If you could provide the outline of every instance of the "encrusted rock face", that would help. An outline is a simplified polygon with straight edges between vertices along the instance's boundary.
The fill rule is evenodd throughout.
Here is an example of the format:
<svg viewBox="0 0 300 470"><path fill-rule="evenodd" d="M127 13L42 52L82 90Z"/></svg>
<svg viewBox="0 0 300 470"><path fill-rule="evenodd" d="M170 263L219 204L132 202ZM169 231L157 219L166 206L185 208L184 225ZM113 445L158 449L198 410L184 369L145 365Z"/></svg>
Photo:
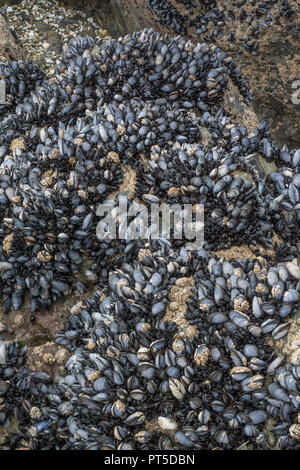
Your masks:
<svg viewBox="0 0 300 470"><path fill-rule="evenodd" d="M145 28L146 27L152 27L161 32L167 32L168 30L157 22L156 17L148 10L145 0L89 0L66 0L64 3L75 8L84 9L84 11L97 20L109 33L112 37L117 37L131 33Z"/></svg>
<svg viewBox="0 0 300 470"><path fill-rule="evenodd" d="M297 80L300 80L300 68L298 54L299 46L299 13L300 9L297 0L290 0L289 3L294 12L293 20L286 16L281 17L279 23L275 21L266 27L259 26L259 33L257 37L253 36L253 21L237 21L238 13L235 19L226 14L226 20L215 40L218 45L231 54L238 64L243 74L249 81L250 86L254 94L252 105L253 110L259 120L267 119L271 128L273 137L279 145L287 144L291 147L299 147L300 139L300 105L296 94ZM75 8L82 9L103 27L107 30L112 37L117 37L143 29L148 26L162 33L171 32L171 30L161 24L153 12L148 9L146 0L65 0L62 4ZM22 49L16 45L7 26L3 29L5 22L4 18L0 15L0 55L10 59L11 49L7 44L14 44L15 49L12 57L22 57ZM195 40L205 41L206 36L210 35L216 25L212 22L207 24L207 31L202 35L195 36L191 28L186 28L186 35ZM236 11L231 0L217 0L216 4L218 8L225 11ZM258 46L258 54L254 55L245 49L245 43L253 37ZM199 13L199 9L194 13L185 9L179 2L172 2L182 16L188 14L189 18ZM243 112L235 103L229 108L232 113L244 119ZM253 13L254 6L247 2L242 9L249 15ZM235 38L233 42L231 33L235 31ZM271 12L275 18L277 11ZM19 3L13 0L13 4Z"/></svg>
<svg viewBox="0 0 300 470"><path fill-rule="evenodd" d="M293 83L300 78L299 55L299 28L297 27L300 8L297 0L290 0L289 4L295 13L292 21L286 16L281 17L278 24L274 21L266 27L260 26L260 31L257 37L253 36L253 22L246 19L240 22L236 20L241 12L239 7L234 5L231 0L216 0L217 8L233 11L237 17L233 19L226 13L226 21L221 31L215 38L216 43L232 55L238 64L244 76L248 79L254 94L253 108L259 120L267 119L271 127L273 136L279 145L287 144L292 147L298 146L300 142L300 106L292 97L294 92ZM146 0L66 0L65 3L76 8L82 8L97 20L114 38L147 27L151 27L163 33L171 31L160 24L154 14L147 8ZM196 37L190 28L186 28L186 35L194 39L205 41L206 34L210 34L215 27L215 23L209 23L205 35ZM245 43L249 38L255 40L258 44L259 55L254 55L245 49ZM185 10L181 3L171 2L183 17L187 13L189 20L193 13L189 10ZM247 2L241 7L249 16L258 5L253 2ZM271 12L274 18L278 12L276 6ZM201 10L201 4L199 0L199 7L194 14L195 17ZM235 41L231 41L231 32L235 32ZM232 113L237 113L236 108L232 107ZM258 16L257 22L261 21Z"/></svg>
<svg viewBox="0 0 300 470"><path fill-rule="evenodd" d="M250 87L254 93L253 108L260 120L267 119L271 127L273 136L280 145L300 146L300 104L293 103L292 96L296 89L292 87L295 80L300 80L299 42L300 38L298 26L300 9L297 0L289 2L294 11L292 20L285 17L280 17L280 24L272 24L265 28L260 28L260 32L255 40L258 45L258 54L254 55L250 52L246 51L244 47L246 37L251 38L252 30L252 24L234 22L230 17L220 32L215 41L235 59L243 74L249 81ZM222 0L217 2L218 6L222 4L224 7L232 2ZM235 30L235 42L230 42L230 33ZM246 4L243 7L246 12L252 7ZM213 29L213 24L207 28Z"/></svg>
<svg viewBox="0 0 300 470"><path fill-rule="evenodd" d="M0 12L0 61L11 60L24 59L24 55L21 47L16 41L16 39L9 27L6 20L5 16Z"/></svg>

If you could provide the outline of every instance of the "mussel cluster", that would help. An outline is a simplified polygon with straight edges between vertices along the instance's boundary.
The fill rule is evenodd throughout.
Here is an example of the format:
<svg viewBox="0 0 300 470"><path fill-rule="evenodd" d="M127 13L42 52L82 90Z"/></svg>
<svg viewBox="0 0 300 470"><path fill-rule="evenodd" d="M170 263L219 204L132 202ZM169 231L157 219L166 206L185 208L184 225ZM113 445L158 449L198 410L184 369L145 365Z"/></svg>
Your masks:
<svg viewBox="0 0 300 470"><path fill-rule="evenodd" d="M149 9L154 12L159 22L164 26L171 27L173 32L177 34L184 34L184 20L183 16L179 13L174 5L168 0L146 0L146 3Z"/></svg>
<svg viewBox="0 0 300 470"><path fill-rule="evenodd" d="M99 284L94 297L72 308L70 318L56 337L56 343L72 353L65 365L66 376L54 378L44 372L31 372L24 363L26 348L13 344L7 347L6 363L0 366L0 425L8 425L14 415L20 429L4 444L7 448L27 446L33 449L235 449L247 442L253 448L266 448L270 445L266 427L271 417L280 448L299 448L300 365L288 363L274 346L289 332L290 320L299 307L299 173L300 151L275 147L265 121L253 132L234 124L221 105L228 82L232 81L246 101L252 96L234 61L219 48L204 43L195 45L179 36L174 39L148 30L115 40L93 41L90 37L72 39L54 76L46 77L30 63L0 64L9 99L1 109L0 138L0 289L5 314L28 301L30 312L41 311L72 288L85 289L79 277L86 258L92 261L88 276ZM205 205L205 240L203 250L187 251L179 240L99 240L96 235L97 207L106 201L112 205L125 196L132 205L137 199L147 205L160 202ZM252 257L227 260L211 251L242 245L252 245ZM133 195L117 194L124 179L123 165L130 167L137 174ZM276 165L277 171L265 176L257 164L259 156ZM259 256L262 249L274 248L274 255ZM203 133L210 135L210 143L204 143ZM274 245L274 234L280 240Z"/></svg>
<svg viewBox="0 0 300 470"><path fill-rule="evenodd" d="M275 266L263 259L227 261L201 250L192 254L183 249L171 252L165 244L160 250L149 252L140 261L124 264L123 268L110 273L108 284L99 290L80 309L75 305L70 318L56 338L57 343L69 349L72 354L65 365L66 376L55 381L46 373L36 372L30 373L24 368L19 368L9 386L1 380L1 395L19 401L13 412L20 423L21 435L14 435L14 444L26 440L32 449L117 449L121 450L142 449L228 449L237 448L246 442L256 449L267 448L269 436L266 432L266 423L271 416L273 424L272 432L279 437L278 448L298 449L299 443L300 366L285 363L284 358L274 351L274 342L286 335L290 326L286 319L298 308L299 266L294 262L280 263ZM168 316L173 311L175 322L180 300L171 295L173 289L180 293L190 290L186 313L187 325L194 325L195 331L186 334L183 326L176 325ZM14 374L8 364L1 374L4 380ZM0 415L8 417L12 410L7 405Z"/></svg>
<svg viewBox="0 0 300 470"><path fill-rule="evenodd" d="M232 2L209 0L177 0L174 2L167 0L146 0L147 7L153 12L160 23L170 29L176 34L182 34L188 32L208 41L215 41L217 37L223 33L224 27L228 22L243 30L245 25L251 25L251 33L248 37L243 33L243 41L242 46L246 51L258 56L259 50L259 44L257 40L264 32L268 27L280 24L282 18L290 20L294 17L295 12L293 6L288 0L274 1L266 1L254 0L249 3L247 0L242 0L232 5ZM236 42L236 30L232 30L230 37L230 42ZM178 5L176 9L176 2Z"/></svg>
<svg viewBox="0 0 300 470"><path fill-rule="evenodd" d="M18 62L1 66L9 99L2 112L0 143L0 212L2 219L0 231L0 289L4 299L4 311L8 312L12 305L16 310L22 305L25 293L29 292L31 312L47 307L69 288L73 278L79 273L85 255L97 258L99 250L103 258L103 250L96 238L96 209L105 198L120 186L122 179L120 161L141 169L139 155L148 154L155 143L165 150L172 143L195 142L200 139L199 128L200 120L191 112L191 108L217 110L229 77L237 84L245 97L250 95L236 65L218 48L211 48L205 44L196 46L180 37L172 39L147 30L122 39L96 45L90 37L72 40L54 77L42 78L33 65L27 65L31 78L26 86L26 65ZM96 46L100 54L90 53Z"/></svg>

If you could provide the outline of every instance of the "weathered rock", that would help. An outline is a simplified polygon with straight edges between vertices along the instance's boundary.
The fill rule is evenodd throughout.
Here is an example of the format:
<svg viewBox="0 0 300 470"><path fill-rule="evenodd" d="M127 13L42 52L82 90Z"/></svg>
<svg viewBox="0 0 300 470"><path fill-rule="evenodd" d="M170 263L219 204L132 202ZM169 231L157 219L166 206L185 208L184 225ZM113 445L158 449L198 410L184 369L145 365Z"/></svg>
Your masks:
<svg viewBox="0 0 300 470"><path fill-rule="evenodd" d="M146 28L152 27L161 32L167 32L168 30L157 22L156 18L148 9L145 1L137 0L69 0L65 0L64 4L76 8L82 9L90 16L99 22L100 25L106 29L112 37L118 37Z"/></svg>
<svg viewBox="0 0 300 470"><path fill-rule="evenodd" d="M21 45L17 41L17 39L9 27L6 19L4 14L0 12L0 61L13 60L24 59L24 54Z"/></svg>
<svg viewBox="0 0 300 470"><path fill-rule="evenodd" d="M267 119L271 128L273 137L279 145L287 144L292 147L297 147L300 143L300 103L296 104L292 97L294 92L293 83L300 78L299 43L300 38L299 27L300 6L298 0L291 0L290 3L295 12L292 20L282 17L279 24L273 24L261 29L260 33L255 39L258 44L259 53L254 55L244 49L245 37L251 37L252 24L245 22L237 27L237 23L229 18L221 32L216 39L217 44L230 54L238 64L244 76L248 79L250 87L254 94L252 108L260 120ZM235 42L230 41L230 33L235 30ZM219 6L233 3L223 0L218 2ZM252 7L247 5L243 6L245 12Z"/></svg>

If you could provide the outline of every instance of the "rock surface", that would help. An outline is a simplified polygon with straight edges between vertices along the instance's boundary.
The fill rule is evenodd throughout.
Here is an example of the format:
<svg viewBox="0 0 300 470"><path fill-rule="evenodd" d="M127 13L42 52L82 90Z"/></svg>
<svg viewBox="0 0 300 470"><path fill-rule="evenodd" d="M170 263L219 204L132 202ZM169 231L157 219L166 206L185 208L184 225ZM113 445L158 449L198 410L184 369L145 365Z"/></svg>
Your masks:
<svg viewBox="0 0 300 470"><path fill-rule="evenodd" d="M42 66L46 73L52 74L61 58L61 53L63 45L68 42L77 35L83 36L88 35L94 38L98 38L107 36L107 32L100 29L99 24L90 17L87 16L85 12L65 6L60 6L58 2L47 0L40 1L24 0L20 2L12 2L4 8L4 2L0 0L0 8L2 5L5 12L6 19L11 29L22 42L22 49L25 55L34 61L39 62Z"/></svg>
<svg viewBox="0 0 300 470"><path fill-rule="evenodd" d="M16 38L10 28L4 15L0 11L0 61L11 60L24 59L23 51L21 45L18 43Z"/></svg>
<svg viewBox="0 0 300 470"><path fill-rule="evenodd" d="M300 104L292 103L292 96L294 92L293 84L296 80L300 80L300 62L299 55L300 33L299 29L300 5L298 1L294 0L289 2L296 12L292 20L282 17L279 24L272 24L266 28L262 28L256 40L258 44L258 56L244 50L245 37L251 37L251 29L252 25L245 22L237 28L230 17L216 40L219 46L232 55L239 66L244 76L248 79L250 87L255 95L252 105L255 112L260 120L267 119L272 130L272 135L278 144L297 148L300 143ZM236 42L232 43L229 39L232 31L235 31ZM223 0L218 2L218 6L233 3ZM246 10L252 8L246 4L242 7Z"/></svg>
<svg viewBox="0 0 300 470"><path fill-rule="evenodd" d="M84 10L87 14L97 20L109 33L113 37L123 36L142 29L153 27L154 29L163 33L169 32L169 30L158 23L156 18L151 11L147 8L145 0L65 0L63 3L74 8L78 8Z"/></svg>

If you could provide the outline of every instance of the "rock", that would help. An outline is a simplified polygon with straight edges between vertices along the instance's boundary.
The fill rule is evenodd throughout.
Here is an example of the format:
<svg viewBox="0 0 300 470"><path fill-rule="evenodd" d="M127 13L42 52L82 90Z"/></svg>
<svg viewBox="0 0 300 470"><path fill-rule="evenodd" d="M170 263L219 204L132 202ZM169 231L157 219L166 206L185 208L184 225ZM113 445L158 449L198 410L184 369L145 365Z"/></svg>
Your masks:
<svg viewBox="0 0 300 470"><path fill-rule="evenodd" d="M10 29L4 14L0 12L0 61L12 60L25 59L24 54L21 45L17 43L16 38Z"/></svg>
<svg viewBox="0 0 300 470"><path fill-rule="evenodd" d="M165 33L169 31L156 21L155 17L147 7L146 1L136 0L65 0L64 4L74 8L84 10L86 14L96 20L103 28L107 30L112 37L119 37L148 27L152 27L156 30Z"/></svg>
<svg viewBox="0 0 300 470"><path fill-rule="evenodd" d="M243 47L245 36L250 35L251 25L244 24L237 28L233 28L233 24L229 19L222 32L216 39L217 44L230 54L238 64L244 76L248 79L250 87L254 94L252 109L260 121L267 119L272 131L272 135L278 145L287 145L291 147L297 147L300 143L300 103L294 104L292 98L294 92L293 83L299 79L299 46L300 35L297 27L300 10L297 0L290 1L291 6L296 10L296 15L292 22L285 18L281 18L281 25L273 24L263 30L261 34L256 38L259 52L257 56L246 51ZM236 41L232 43L229 39L231 31L235 31ZM223 1L218 3L227 4L233 2ZM244 5L245 12L250 7Z"/></svg>

